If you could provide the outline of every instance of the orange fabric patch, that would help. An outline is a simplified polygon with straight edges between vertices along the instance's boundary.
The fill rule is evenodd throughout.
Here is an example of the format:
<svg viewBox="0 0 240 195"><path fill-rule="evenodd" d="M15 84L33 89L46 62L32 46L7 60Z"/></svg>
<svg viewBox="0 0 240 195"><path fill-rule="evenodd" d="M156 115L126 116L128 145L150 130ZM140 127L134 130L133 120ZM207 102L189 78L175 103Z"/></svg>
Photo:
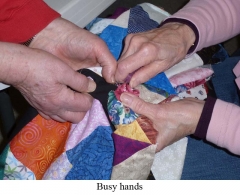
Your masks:
<svg viewBox="0 0 240 195"><path fill-rule="evenodd" d="M53 161L60 155L64 152L64 148L68 133L69 133L71 124L68 122L63 123L57 122L53 120L46 120L38 114L34 119L25 126L14 138L11 142L10 145L11 150L15 157L17 159L24 165L34 172L36 179L42 179L45 172Z"/></svg>
<svg viewBox="0 0 240 195"><path fill-rule="evenodd" d="M140 115L136 120L142 129L145 133L148 138L152 144L156 144L156 140L158 133L158 131L154 129L152 121L146 117L142 115Z"/></svg>

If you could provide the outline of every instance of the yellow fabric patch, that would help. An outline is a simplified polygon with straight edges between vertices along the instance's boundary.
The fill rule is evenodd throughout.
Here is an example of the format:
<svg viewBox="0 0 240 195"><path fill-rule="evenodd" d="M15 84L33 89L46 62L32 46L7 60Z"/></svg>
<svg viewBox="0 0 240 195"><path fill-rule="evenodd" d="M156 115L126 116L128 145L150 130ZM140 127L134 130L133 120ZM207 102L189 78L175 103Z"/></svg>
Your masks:
<svg viewBox="0 0 240 195"><path fill-rule="evenodd" d="M147 143L151 143L147 136L146 136L144 132L136 120L129 124L116 125L116 130L114 132L115 134L132 139L140 141Z"/></svg>

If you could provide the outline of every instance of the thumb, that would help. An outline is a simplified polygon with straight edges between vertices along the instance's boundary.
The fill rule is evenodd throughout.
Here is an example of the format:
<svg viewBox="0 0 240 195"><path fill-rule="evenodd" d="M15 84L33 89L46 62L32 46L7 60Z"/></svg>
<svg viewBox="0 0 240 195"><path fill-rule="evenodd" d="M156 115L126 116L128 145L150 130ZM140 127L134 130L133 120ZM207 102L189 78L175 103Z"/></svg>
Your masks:
<svg viewBox="0 0 240 195"><path fill-rule="evenodd" d="M124 105L130 108L135 112L138 114L143 115L149 118L149 119L153 119L153 118L155 114L156 105L149 103L148 103L144 101L138 97L132 94L128 93L122 93L120 97L120 99Z"/></svg>
<svg viewBox="0 0 240 195"><path fill-rule="evenodd" d="M80 92L93 92L96 88L96 84L92 79L88 78L84 75L83 75L76 71L70 70L69 70L67 75L66 73L64 77L63 75L61 82L66 85L68 86L74 90Z"/></svg>

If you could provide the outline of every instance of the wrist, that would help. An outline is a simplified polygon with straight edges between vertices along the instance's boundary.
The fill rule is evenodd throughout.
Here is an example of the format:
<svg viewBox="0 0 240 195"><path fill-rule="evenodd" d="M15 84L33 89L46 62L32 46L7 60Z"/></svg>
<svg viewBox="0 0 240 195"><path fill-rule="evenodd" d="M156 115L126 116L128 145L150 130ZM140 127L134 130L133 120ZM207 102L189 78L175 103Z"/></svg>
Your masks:
<svg viewBox="0 0 240 195"><path fill-rule="evenodd" d="M1 68L0 75L0 82L10 85L14 85L24 78L27 74L28 70L27 72L28 62L27 64L28 57L26 57L29 52L30 49L19 44L2 42L0 44L1 53L0 54L0 70Z"/></svg>
<svg viewBox="0 0 240 195"><path fill-rule="evenodd" d="M36 36L36 35L32 37L25 42L19 44L24 45L28 47L29 47L33 40Z"/></svg>
<svg viewBox="0 0 240 195"><path fill-rule="evenodd" d="M183 31L186 31L187 34L185 34L185 40L187 40L188 44L188 50L187 54L189 54L193 52L196 48L199 40L199 33L197 28L192 22L185 19L177 18L169 18L167 19L161 23L159 27L164 26L169 23L174 23L183 24L182 27L183 27Z"/></svg>
<svg viewBox="0 0 240 195"><path fill-rule="evenodd" d="M187 25L182 23L176 22L168 22L170 23L163 24L162 27L171 28L174 30L178 31L179 36L182 40L185 45L187 51L189 51L191 47L193 47L195 45L196 37L194 31Z"/></svg>

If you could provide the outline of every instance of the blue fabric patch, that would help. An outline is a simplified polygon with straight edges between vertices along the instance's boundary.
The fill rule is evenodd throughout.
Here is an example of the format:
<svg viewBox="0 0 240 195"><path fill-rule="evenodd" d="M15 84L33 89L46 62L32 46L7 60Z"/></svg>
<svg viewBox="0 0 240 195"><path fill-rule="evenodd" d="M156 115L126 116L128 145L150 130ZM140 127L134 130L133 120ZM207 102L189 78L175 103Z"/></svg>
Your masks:
<svg viewBox="0 0 240 195"><path fill-rule="evenodd" d="M230 57L220 63L212 65L213 70L214 74L212 78L212 82L217 98L227 102L233 103L239 106L240 102L238 94L238 88L235 82L236 77L232 71L233 69L239 61L240 60L240 56L236 57Z"/></svg>
<svg viewBox="0 0 240 195"><path fill-rule="evenodd" d="M164 72L157 74L156 76L144 83L144 87L145 86L150 90L152 91L160 94L165 96L166 97L164 94L172 95L176 95L176 93L169 80L166 76ZM164 93L162 94L162 92L166 92Z"/></svg>
<svg viewBox="0 0 240 195"><path fill-rule="evenodd" d="M216 58L220 60L220 62L222 62L230 56L228 54L224 47L220 44L219 45L220 47L219 51L215 53L212 57L212 58Z"/></svg>
<svg viewBox="0 0 240 195"><path fill-rule="evenodd" d="M127 29L119 27L112 25L110 25L106 27L101 34L100 37L101 38L104 40L108 47L111 53L112 53L116 60L119 58L123 48L123 41L127 34Z"/></svg>
<svg viewBox="0 0 240 195"><path fill-rule="evenodd" d="M111 137L112 131L109 126L99 126L94 130L92 134L85 139L72 149L67 151L66 153L70 162L74 166L67 175L65 179L68 180L108 180L111 178L112 166L114 154L114 146L112 136Z"/></svg>
<svg viewBox="0 0 240 195"><path fill-rule="evenodd" d="M141 6L135 6L135 7L130 9L130 14L128 24L128 34L133 33L143 32L157 28L159 25L157 22L151 19L150 18L147 12L145 12Z"/></svg>

